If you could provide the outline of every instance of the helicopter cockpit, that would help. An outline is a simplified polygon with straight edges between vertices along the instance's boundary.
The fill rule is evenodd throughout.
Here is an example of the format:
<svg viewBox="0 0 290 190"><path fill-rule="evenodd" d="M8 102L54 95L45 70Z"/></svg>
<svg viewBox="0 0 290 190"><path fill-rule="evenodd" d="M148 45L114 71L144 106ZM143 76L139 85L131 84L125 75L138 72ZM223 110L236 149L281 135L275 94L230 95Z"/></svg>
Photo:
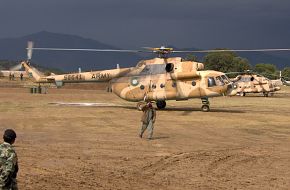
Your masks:
<svg viewBox="0 0 290 190"><path fill-rule="evenodd" d="M208 77L208 87L221 86L227 85L231 83L231 82L228 78L228 77L224 75L219 75L221 76L213 77Z"/></svg>

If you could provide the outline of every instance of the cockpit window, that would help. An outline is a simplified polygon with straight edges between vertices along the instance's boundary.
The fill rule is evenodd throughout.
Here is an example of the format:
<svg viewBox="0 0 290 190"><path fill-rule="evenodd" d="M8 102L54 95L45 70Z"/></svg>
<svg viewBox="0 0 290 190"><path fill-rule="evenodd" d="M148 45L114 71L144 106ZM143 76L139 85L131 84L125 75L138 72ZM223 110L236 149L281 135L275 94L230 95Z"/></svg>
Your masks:
<svg viewBox="0 0 290 190"><path fill-rule="evenodd" d="M216 76L216 84L219 86L223 86L225 84L223 80L219 75L217 78Z"/></svg>
<svg viewBox="0 0 290 190"><path fill-rule="evenodd" d="M227 76L223 75L221 76L222 78L224 83L226 84L230 83L230 81Z"/></svg>
<svg viewBox="0 0 290 190"><path fill-rule="evenodd" d="M208 87L211 87L216 86L216 83L213 77L209 77L208 80Z"/></svg>

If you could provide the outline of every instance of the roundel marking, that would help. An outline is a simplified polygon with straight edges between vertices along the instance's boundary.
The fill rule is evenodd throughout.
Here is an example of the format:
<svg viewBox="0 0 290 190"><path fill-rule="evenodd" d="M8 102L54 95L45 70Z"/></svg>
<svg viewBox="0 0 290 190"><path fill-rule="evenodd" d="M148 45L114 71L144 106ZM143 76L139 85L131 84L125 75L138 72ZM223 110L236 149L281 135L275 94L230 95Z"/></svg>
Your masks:
<svg viewBox="0 0 290 190"><path fill-rule="evenodd" d="M131 84L132 86L136 86L140 83L139 82L137 77L133 77L132 79L131 77Z"/></svg>

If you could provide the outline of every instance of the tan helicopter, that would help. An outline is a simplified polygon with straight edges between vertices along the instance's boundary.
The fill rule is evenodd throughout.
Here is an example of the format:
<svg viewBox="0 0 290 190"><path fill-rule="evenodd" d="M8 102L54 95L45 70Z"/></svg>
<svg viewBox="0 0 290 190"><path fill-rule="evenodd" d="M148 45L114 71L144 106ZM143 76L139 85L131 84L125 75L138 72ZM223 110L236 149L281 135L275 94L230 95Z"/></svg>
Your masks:
<svg viewBox="0 0 290 190"><path fill-rule="evenodd" d="M28 61L21 62L21 64L29 75L34 78L36 83L53 83L59 87L67 83L94 82L109 82L111 91L121 98L128 101L139 102L137 105L138 109L145 101L154 101L159 109L166 108L166 100L187 100L193 98L200 98L202 101L202 105L201 110L206 112L210 110L208 98L226 95L232 96L236 94L233 84L224 73L211 70L203 70L204 66L202 63L189 61L183 61L181 57L175 57L169 58L167 54L174 52L181 52L179 51L175 51L171 48L162 47L160 48L153 48L144 52L153 52L158 54L158 57L153 59L139 61L136 67L126 68L120 68L107 70L86 72L65 74L59 75L44 76L31 66L29 61L30 61L32 54L32 50L77 50L75 49L43 48L33 48L31 41L28 46ZM139 50L110 50L88 49L76 49L82 51L98 51L129 52L143 52Z"/></svg>
<svg viewBox="0 0 290 190"><path fill-rule="evenodd" d="M233 84L225 74L221 72L212 70L203 70L204 66L201 62L185 61L180 57L167 57L171 53L196 53L217 52L234 51L238 52L245 51L289 51L290 49L263 49L241 50L205 50L183 51L176 51L171 48L167 48L163 46L159 48L146 48L149 50L125 50L103 49L75 49L53 48L33 48L33 42L28 42L28 60L21 63L30 76L34 77L36 83L53 83L60 87L66 83L95 82L109 82L111 91L121 98L128 101L139 102L137 105L138 110L145 101L154 101L159 109L165 109L167 100L186 100L194 98L200 98L202 102L201 110L206 112L210 110L208 98L225 95L234 96L237 92ZM144 52L155 53L159 56L153 59L140 61L135 67L119 69L121 68L107 70L86 72L58 75L46 76L41 76L35 69L30 66L30 61L32 54L32 50L67 51L80 51L103 52L135 52L133 53Z"/></svg>
<svg viewBox="0 0 290 190"><path fill-rule="evenodd" d="M278 86L271 80L261 75L260 75L248 70L242 73L238 73L241 75L239 75L230 81L234 82L234 85L237 91L237 95L244 96L248 93L262 93L265 97L272 96L274 92L279 91L281 88Z"/></svg>

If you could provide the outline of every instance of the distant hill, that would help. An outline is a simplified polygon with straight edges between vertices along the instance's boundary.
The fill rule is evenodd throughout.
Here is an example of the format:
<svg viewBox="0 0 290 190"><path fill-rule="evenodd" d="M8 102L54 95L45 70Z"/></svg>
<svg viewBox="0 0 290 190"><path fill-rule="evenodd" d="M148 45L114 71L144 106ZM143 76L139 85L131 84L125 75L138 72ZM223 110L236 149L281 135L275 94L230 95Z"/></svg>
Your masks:
<svg viewBox="0 0 290 190"><path fill-rule="evenodd" d="M142 59L139 55L132 53L121 53L103 52L99 53L93 52L67 52L45 51L34 51L32 61L33 62L42 66L52 68L57 68L63 71L77 71L80 66L83 71L88 70L94 70L116 68L116 64L118 64L122 67L135 66L138 60ZM60 34L43 31L37 33L17 38L0 39L0 59L15 60L23 60L27 57L26 53L27 41L34 41L36 47L45 47L68 48L85 48L108 49L119 49L119 48L99 42L95 40L83 38L78 36L72 35Z"/></svg>
<svg viewBox="0 0 290 190"><path fill-rule="evenodd" d="M56 68L66 72L77 71L80 66L83 71L107 69L115 68L118 63L122 67L135 66L137 62L144 58L143 55L132 53L97 52L79 52L39 51L34 51L33 55L32 62L37 64L46 68ZM36 47L74 48L119 49L121 48L116 47L90 39L78 36L41 31L37 33L32 34L21 37L15 38L0 39L0 59L12 60L17 61L26 59L26 51L27 41L34 41ZM282 54L276 53L250 52L239 53L239 55L248 59L252 65L259 63L271 63L276 65L280 69L290 65L290 54L286 52ZM196 54L201 62L205 54ZM186 49L178 49L181 50L197 50L197 48L188 48ZM188 54L180 54L174 55L171 56L179 56L184 57ZM152 57L156 55L148 55L148 57Z"/></svg>

